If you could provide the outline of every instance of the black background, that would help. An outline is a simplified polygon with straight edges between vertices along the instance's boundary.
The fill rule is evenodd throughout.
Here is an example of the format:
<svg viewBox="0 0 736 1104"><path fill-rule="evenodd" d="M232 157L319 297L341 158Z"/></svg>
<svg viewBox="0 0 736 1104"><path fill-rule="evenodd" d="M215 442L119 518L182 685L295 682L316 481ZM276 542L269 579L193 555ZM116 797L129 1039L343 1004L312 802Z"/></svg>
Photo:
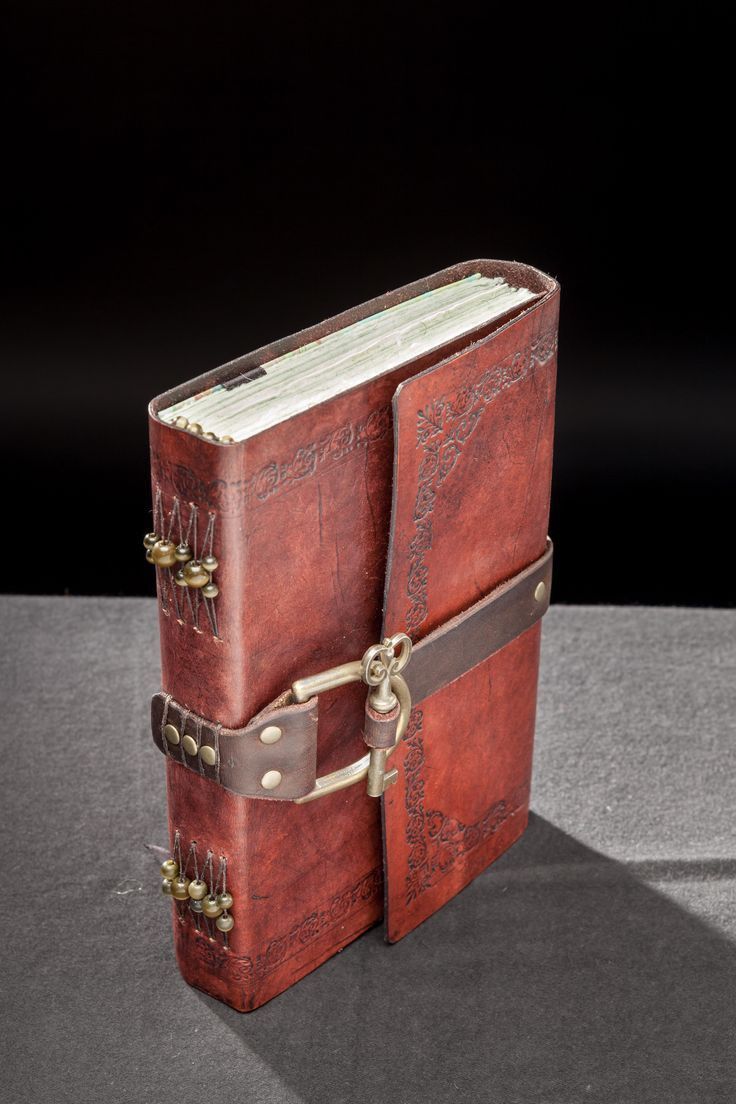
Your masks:
<svg viewBox="0 0 736 1104"><path fill-rule="evenodd" d="M8 527L2 589L13 592L147 594L154 586L139 540L150 524L146 403L155 394L236 355L461 259L484 256L525 260L555 275L563 284L556 454L551 530L557 545L555 599L564 602L733 605L736 599L730 540L735 452L731 250L731 28L702 7L685 19L670 4L579 16L518 6L504 18L497 5L335 6L224 9L189 5L25 4L10 9L5 20L4 225L2 466Z"/></svg>

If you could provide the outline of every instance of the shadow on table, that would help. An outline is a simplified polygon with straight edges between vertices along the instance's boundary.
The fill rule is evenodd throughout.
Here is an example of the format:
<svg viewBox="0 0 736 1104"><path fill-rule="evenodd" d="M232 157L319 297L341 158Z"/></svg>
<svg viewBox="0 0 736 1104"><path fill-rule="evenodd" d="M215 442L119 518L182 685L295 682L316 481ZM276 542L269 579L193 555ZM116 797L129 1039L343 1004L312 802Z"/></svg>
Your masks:
<svg viewBox="0 0 736 1104"><path fill-rule="evenodd" d="M401 943L387 948L377 928L269 1005L245 1017L200 995L235 1035L305 1101L438 1101L549 1102L601 1101L700 1104L736 1100L733 1023L736 998L736 952L726 938L633 875L628 868L591 850L535 815L524 838L475 883ZM701 893L714 892L714 881L701 884Z"/></svg>

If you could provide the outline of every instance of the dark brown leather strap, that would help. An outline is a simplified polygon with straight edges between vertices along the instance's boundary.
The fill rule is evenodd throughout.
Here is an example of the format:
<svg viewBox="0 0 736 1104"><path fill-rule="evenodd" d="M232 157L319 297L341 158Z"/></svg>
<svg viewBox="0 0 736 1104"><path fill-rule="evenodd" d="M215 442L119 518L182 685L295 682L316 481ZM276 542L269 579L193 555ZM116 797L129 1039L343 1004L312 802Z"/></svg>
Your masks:
<svg viewBox="0 0 736 1104"><path fill-rule="evenodd" d="M410 688L413 706L417 704L443 687L454 681L499 650L537 622L548 609L550 599L553 549L552 542L548 540L547 549L541 558L462 613L443 624L414 646L404 677Z"/></svg>
<svg viewBox="0 0 736 1104"><path fill-rule="evenodd" d="M298 705L290 704L291 694L288 690L241 729L229 729L195 715L167 695L161 693L153 696L151 713L153 741L163 753L236 794L253 797L287 799L303 796L313 787L316 774L317 725L317 699ZM278 795L270 792L277 787Z"/></svg>
<svg viewBox="0 0 736 1104"><path fill-rule="evenodd" d="M365 713L363 733L364 742L369 748L384 749L393 748L396 740L400 709L398 704L389 713L380 713L373 709L367 699L365 707Z"/></svg>
<svg viewBox="0 0 736 1104"><path fill-rule="evenodd" d="M238 795L275 800L293 800L310 792L315 784L318 717L318 698L312 698L304 704L293 704L289 689L240 729L229 729L195 715L164 693L155 695L152 702L152 728L154 741L163 753ZM553 546L550 540L541 558L465 611L448 621L415 645L404 673L414 705L451 683L532 627L545 614L550 602Z"/></svg>

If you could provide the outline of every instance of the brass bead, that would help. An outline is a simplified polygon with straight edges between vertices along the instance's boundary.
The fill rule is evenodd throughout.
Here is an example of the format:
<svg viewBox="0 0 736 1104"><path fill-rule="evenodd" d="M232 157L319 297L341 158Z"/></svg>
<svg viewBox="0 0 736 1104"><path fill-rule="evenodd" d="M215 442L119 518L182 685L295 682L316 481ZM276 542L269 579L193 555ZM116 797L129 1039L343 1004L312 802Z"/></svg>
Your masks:
<svg viewBox="0 0 736 1104"><path fill-rule="evenodd" d="M177 877L179 870L178 864L174 859L170 858L162 863L160 868L161 874L164 879L172 880Z"/></svg>
<svg viewBox="0 0 736 1104"><path fill-rule="evenodd" d="M219 563L217 559L214 555L208 555L203 557L201 561L202 565L207 572L211 574L219 567Z"/></svg>
<svg viewBox="0 0 736 1104"><path fill-rule="evenodd" d="M171 879L164 878L162 881L161 888L162 894L165 896L171 897L173 888Z"/></svg>
<svg viewBox="0 0 736 1104"><path fill-rule="evenodd" d="M188 900L188 889L190 882L189 878L180 874L172 884L172 896L178 900Z"/></svg>
<svg viewBox="0 0 736 1104"><path fill-rule="evenodd" d="M199 900L190 900L189 905L190 909L194 912L198 914L202 914L203 910L202 906L202 902Z"/></svg>
<svg viewBox="0 0 736 1104"><path fill-rule="evenodd" d="M181 543L175 547L175 556L177 561L186 563L193 558L192 548L187 543Z"/></svg>
<svg viewBox="0 0 736 1104"><path fill-rule="evenodd" d="M233 897L227 890L226 892L219 894L217 900L223 910L227 910L233 907Z"/></svg>
<svg viewBox="0 0 736 1104"><path fill-rule="evenodd" d="M155 562L151 549L147 549L145 555L147 562L151 564L155 564L156 560Z"/></svg>
<svg viewBox="0 0 736 1104"><path fill-rule="evenodd" d="M154 560L157 565L163 567L172 567L176 562L175 547L172 541L161 539L156 543L151 551Z"/></svg>
<svg viewBox="0 0 736 1104"><path fill-rule="evenodd" d="M189 882L188 891L189 896L192 900L201 901L207 894L207 884L201 879L195 879Z"/></svg>
<svg viewBox="0 0 736 1104"><path fill-rule="evenodd" d="M190 560L182 569L185 578L188 586L197 589L204 587L210 580L209 574L198 560Z"/></svg>
<svg viewBox="0 0 736 1104"><path fill-rule="evenodd" d="M219 903L218 898L211 894L203 899L202 903L204 915L209 918L216 918L220 916L222 912L222 909Z"/></svg>
<svg viewBox="0 0 736 1104"><path fill-rule="evenodd" d="M201 425L195 422L191 422L188 427L189 431L194 434L199 435L202 433L202 429Z"/></svg>
<svg viewBox="0 0 736 1104"><path fill-rule="evenodd" d="M159 539L158 535L154 531L145 535L143 542L145 549L152 549Z"/></svg>
<svg viewBox="0 0 736 1104"><path fill-rule="evenodd" d="M233 917L228 914L223 914L216 919L216 927L223 932L228 932L233 928L234 924Z"/></svg>
<svg viewBox="0 0 736 1104"><path fill-rule="evenodd" d="M219 588L214 582L210 581L202 588L202 593L205 598L213 599L217 597L219 593Z"/></svg>
<svg viewBox="0 0 736 1104"><path fill-rule="evenodd" d="M174 579L176 584L182 587L187 587L187 581L182 570L178 569L174 576Z"/></svg>

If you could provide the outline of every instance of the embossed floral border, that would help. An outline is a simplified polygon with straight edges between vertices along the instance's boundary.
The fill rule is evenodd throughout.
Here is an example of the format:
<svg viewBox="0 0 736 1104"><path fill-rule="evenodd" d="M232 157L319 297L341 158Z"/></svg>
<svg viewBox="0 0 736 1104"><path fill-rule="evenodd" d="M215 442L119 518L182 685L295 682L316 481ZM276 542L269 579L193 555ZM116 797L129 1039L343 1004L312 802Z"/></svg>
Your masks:
<svg viewBox="0 0 736 1104"><path fill-rule="evenodd" d="M245 955L236 955L213 944L203 936L198 937L195 952L198 958L207 968L233 981L252 983L262 979L281 966L323 935L343 922L366 902L381 896L383 887L383 872L381 867L376 867L356 882L339 892L322 908L312 912L296 924L286 933L276 937L261 951Z"/></svg>
<svg viewBox="0 0 736 1104"><path fill-rule="evenodd" d="M424 712L414 708L404 742L407 748L404 764L405 778L406 840L409 849L405 904L408 906L453 869L458 859L469 854L494 835L503 824L526 808L529 795L528 785L519 786L507 798L494 802L477 821L468 824L451 817L439 810L425 808L425 784L421 773L425 762L423 735Z"/></svg>
<svg viewBox="0 0 736 1104"><path fill-rule="evenodd" d="M370 412L365 418L344 424L319 438L302 443L284 460L272 459L251 476L241 481L228 482L219 478L206 483L186 464L175 464L170 471L171 482L177 494L187 501L194 501L225 514L236 514L247 508L257 508L275 495L316 474L322 467L342 461L349 454L358 449L364 448L390 435L392 426L390 405L384 405Z"/></svg>
<svg viewBox="0 0 736 1104"><path fill-rule="evenodd" d="M474 432L485 409L502 392L525 379L537 365L545 365L557 350L557 328L550 328L526 347L509 355L483 372L479 378L463 386L452 396L433 399L422 409L417 411L416 446L423 449L418 471L418 479L413 516L414 532L409 544L409 568L406 591L409 602L406 614L406 631L412 635L428 616L429 569L427 559L433 540L432 516L440 489L455 466L467 441Z"/></svg>

